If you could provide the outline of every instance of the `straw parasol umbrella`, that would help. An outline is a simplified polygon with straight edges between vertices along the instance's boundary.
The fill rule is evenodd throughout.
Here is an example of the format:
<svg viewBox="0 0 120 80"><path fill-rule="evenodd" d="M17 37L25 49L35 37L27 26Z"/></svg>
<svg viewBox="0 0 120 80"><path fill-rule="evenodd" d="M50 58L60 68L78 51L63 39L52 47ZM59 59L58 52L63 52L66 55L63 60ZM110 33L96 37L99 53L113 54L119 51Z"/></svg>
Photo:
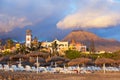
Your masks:
<svg viewBox="0 0 120 80"><path fill-rule="evenodd" d="M0 58L0 63L5 64L7 64L10 60L11 62L11 56L5 56Z"/></svg>
<svg viewBox="0 0 120 80"><path fill-rule="evenodd" d="M75 58L77 59L73 59L67 64L70 66L74 65L78 65L77 71L78 71L79 74L80 69L79 65L82 64L83 64L84 67L84 64L91 62L91 59L87 58Z"/></svg>
<svg viewBox="0 0 120 80"><path fill-rule="evenodd" d="M63 57L57 56L53 56L52 58L51 56L50 63L52 61L53 62L60 61L64 61L66 59Z"/></svg>
<svg viewBox="0 0 120 80"><path fill-rule="evenodd" d="M83 65L87 63L91 62L91 59L87 58L75 58L77 59L73 59L67 64L71 66L74 65L78 65L83 64Z"/></svg>
<svg viewBox="0 0 120 80"><path fill-rule="evenodd" d="M95 64L103 64L103 69L105 74L105 68L106 64L110 64L116 62L112 59L106 58L97 58L95 62Z"/></svg>
<svg viewBox="0 0 120 80"><path fill-rule="evenodd" d="M116 62L112 59L106 58L98 58L95 60L95 64L104 64L102 63L110 64Z"/></svg>
<svg viewBox="0 0 120 80"><path fill-rule="evenodd" d="M114 62L120 66L120 59L118 60L117 60Z"/></svg>
<svg viewBox="0 0 120 80"><path fill-rule="evenodd" d="M1 57L0 60L1 61L6 61L11 60L11 57L9 56L3 56L5 57Z"/></svg>
<svg viewBox="0 0 120 80"><path fill-rule="evenodd" d="M46 63L45 59L41 57L37 57L38 59L38 64L39 62L41 66L44 66ZM37 58L34 63L36 66L37 62L36 64L37 60Z"/></svg>
<svg viewBox="0 0 120 80"><path fill-rule="evenodd" d="M25 55L21 54L16 54L18 55L11 56L11 59L16 61L17 60L18 61L21 57L21 59L25 59L29 58Z"/></svg>
<svg viewBox="0 0 120 80"><path fill-rule="evenodd" d="M47 62L51 64L52 63L54 63L60 66L64 66L62 65L66 63L69 62L69 59L62 57L58 56L54 56L50 58Z"/></svg>
<svg viewBox="0 0 120 80"><path fill-rule="evenodd" d="M20 63L24 66L28 65L33 66L34 64L28 61L23 61Z"/></svg>
<svg viewBox="0 0 120 80"><path fill-rule="evenodd" d="M49 53L38 52L35 52L27 54L27 57L40 57L47 58L49 55Z"/></svg>

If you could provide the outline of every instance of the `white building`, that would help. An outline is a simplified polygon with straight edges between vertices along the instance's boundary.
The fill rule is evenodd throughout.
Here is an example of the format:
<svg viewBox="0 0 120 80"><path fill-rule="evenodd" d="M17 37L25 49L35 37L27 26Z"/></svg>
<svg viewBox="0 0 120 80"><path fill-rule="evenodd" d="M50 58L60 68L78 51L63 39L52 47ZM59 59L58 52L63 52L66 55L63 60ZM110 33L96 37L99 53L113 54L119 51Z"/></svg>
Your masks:
<svg viewBox="0 0 120 80"><path fill-rule="evenodd" d="M59 52L60 51L64 51L68 50L68 42L58 41L60 40L55 39L55 40L51 42L47 42L47 41L42 43L41 47L42 46L43 47L50 48L52 51L53 43L56 42L57 46L57 51Z"/></svg>
<svg viewBox="0 0 120 80"><path fill-rule="evenodd" d="M32 40L32 35L31 30L26 30L26 47L29 47L30 49Z"/></svg>

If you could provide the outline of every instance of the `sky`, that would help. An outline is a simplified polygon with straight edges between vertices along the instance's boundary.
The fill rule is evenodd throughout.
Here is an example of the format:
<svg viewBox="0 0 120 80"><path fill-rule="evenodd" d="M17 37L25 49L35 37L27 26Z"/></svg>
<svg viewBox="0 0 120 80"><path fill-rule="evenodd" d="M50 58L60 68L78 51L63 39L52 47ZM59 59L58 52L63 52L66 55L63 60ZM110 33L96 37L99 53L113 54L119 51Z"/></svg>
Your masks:
<svg viewBox="0 0 120 80"><path fill-rule="evenodd" d="M109 39L115 39L119 41L120 41L119 30L120 32L120 0L0 0L0 37L1 39L6 38L11 38L18 41L24 41L25 39L25 32L27 29L31 29L34 37L36 36L41 41L48 41L52 40L56 38L60 40L62 39L69 33L73 30L83 30L92 32L101 37Z"/></svg>

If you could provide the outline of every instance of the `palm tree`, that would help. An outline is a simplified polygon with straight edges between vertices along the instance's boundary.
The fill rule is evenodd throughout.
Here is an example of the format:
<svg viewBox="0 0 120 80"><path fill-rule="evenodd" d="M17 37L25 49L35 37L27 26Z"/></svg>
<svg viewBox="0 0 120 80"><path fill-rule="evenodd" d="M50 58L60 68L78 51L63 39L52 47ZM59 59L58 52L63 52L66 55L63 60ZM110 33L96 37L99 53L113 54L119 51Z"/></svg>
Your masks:
<svg viewBox="0 0 120 80"><path fill-rule="evenodd" d="M10 49L14 46L14 44L13 40L9 39L6 41L6 45L5 48Z"/></svg>
<svg viewBox="0 0 120 80"><path fill-rule="evenodd" d="M34 51L38 50L39 46L39 43L37 37L34 37L34 38L31 45L31 50Z"/></svg>
<svg viewBox="0 0 120 80"><path fill-rule="evenodd" d="M39 42L37 38L38 37L35 37L32 42L31 47L32 48L28 48L28 50L33 52L36 51L40 50L41 48L41 46L42 42Z"/></svg>
<svg viewBox="0 0 120 80"><path fill-rule="evenodd" d="M90 44L90 49L89 47L90 53L91 54L93 54L95 51L95 46L94 41L95 40L91 39Z"/></svg>
<svg viewBox="0 0 120 80"><path fill-rule="evenodd" d="M18 53L27 54L28 53L26 49L25 45L21 45L19 49L18 48Z"/></svg>
<svg viewBox="0 0 120 80"><path fill-rule="evenodd" d="M41 50L41 48L42 42L39 42L38 45L38 49Z"/></svg>
<svg viewBox="0 0 120 80"><path fill-rule="evenodd" d="M53 55L58 55L57 48L58 50L58 46L57 41L54 41L52 44Z"/></svg>

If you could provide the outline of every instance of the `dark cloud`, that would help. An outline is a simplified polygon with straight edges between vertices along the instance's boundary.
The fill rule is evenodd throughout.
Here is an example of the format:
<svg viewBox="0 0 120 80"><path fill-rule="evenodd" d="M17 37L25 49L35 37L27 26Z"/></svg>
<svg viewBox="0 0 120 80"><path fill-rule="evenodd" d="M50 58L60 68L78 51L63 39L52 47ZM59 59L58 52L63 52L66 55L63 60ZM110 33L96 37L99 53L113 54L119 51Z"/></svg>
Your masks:
<svg viewBox="0 0 120 80"><path fill-rule="evenodd" d="M1 21L0 26L0 31L5 32L11 31L12 30L17 27L22 27L22 28L29 25L34 25L40 22L45 19L50 17L59 13L61 13L61 15L67 12L67 8L69 8L69 4L64 4L68 2L66 1L61 0L60 2L59 2L55 0L41 0L43 1L39 0L23 0L25 1L21 0L17 0L13 1L9 0L6 0L2 1L4 0L0 1L0 23Z"/></svg>

